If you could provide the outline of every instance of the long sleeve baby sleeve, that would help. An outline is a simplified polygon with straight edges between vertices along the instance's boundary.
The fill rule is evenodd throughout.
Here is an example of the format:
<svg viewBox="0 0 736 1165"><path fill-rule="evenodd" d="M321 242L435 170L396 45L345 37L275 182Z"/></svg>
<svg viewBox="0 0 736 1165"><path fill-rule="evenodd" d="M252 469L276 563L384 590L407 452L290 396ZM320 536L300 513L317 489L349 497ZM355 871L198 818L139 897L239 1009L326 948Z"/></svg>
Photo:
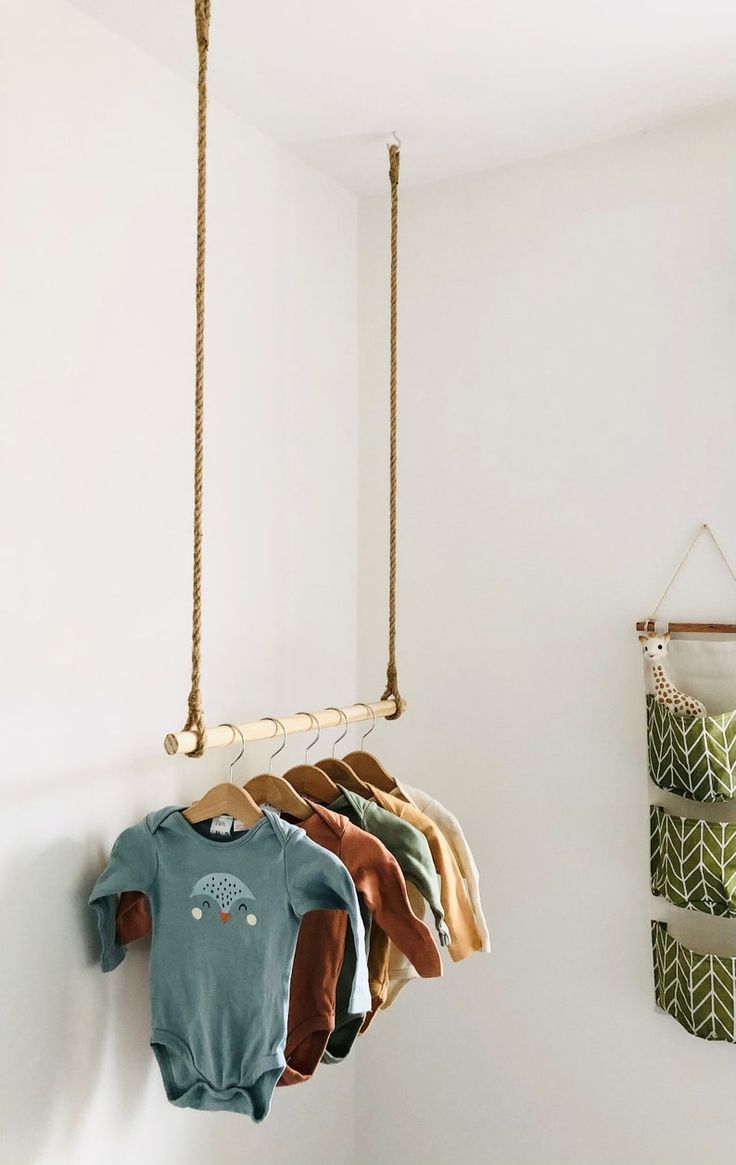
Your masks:
<svg viewBox="0 0 736 1165"><path fill-rule="evenodd" d="M394 837L399 820L388 813L388 821L382 820L381 829L388 840L399 843L395 856L405 879L414 885L429 906L435 921L436 928L441 947L449 944L450 937L441 896L440 885L429 844L421 832L408 822L400 822L404 826L409 825L411 832L411 846L402 846L400 841ZM377 806L371 813L372 818L385 812ZM402 831L401 842L405 835ZM390 850L391 846L384 842Z"/></svg>
<svg viewBox="0 0 736 1165"><path fill-rule="evenodd" d="M439 883L428 842L421 832L412 825L374 803L348 790L342 789L341 796L330 805L330 810L347 815L351 821L382 842L397 861L405 879L415 887L429 905L435 920L440 945L447 946L450 937L441 900Z"/></svg>
<svg viewBox="0 0 736 1165"><path fill-rule="evenodd" d="M479 932L469 895L455 856L440 830L429 818L413 806L376 788L371 787L373 795L380 806L416 827L426 838L440 882L441 899L451 938L449 952L453 961L460 961L476 951L483 950L483 940Z"/></svg>
<svg viewBox="0 0 736 1165"><path fill-rule="evenodd" d="M101 943L101 969L106 972L114 970L125 957L125 948L116 935L116 915L118 903L118 895L126 891L138 891L148 893L155 878L157 869L157 859L154 841L148 819L144 820L122 832L114 843L108 864L97 880L89 898L89 903L96 915Z"/></svg>
<svg viewBox="0 0 736 1165"><path fill-rule="evenodd" d="M406 885L398 862L379 840L363 832L351 831L344 837L340 853L347 867L351 870L355 883L376 923L408 958L422 977L442 976L442 965L438 950L426 925L413 913L407 894Z"/></svg>
<svg viewBox="0 0 736 1165"><path fill-rule="evenodd" d="M284 850L287 888L294 913L300 918L311 910L342 910L347 913L355 952L355 969L348 1008L351 1014L360 1015L369 1010L371 1004L365 948L365 935L354 884L346 868L338 858L313 842L301 831L294 829L287 838Z"/></svg>
<svg viewBox="0 0 736 1165"><path fill-rule="evenodd" d="M402 783L397 789L438 826L451 847L467 885L468 892L475 916L477 927L483 943L482 948L483 952L489 952L491 948L489 932L481 901L480 890L480 875L469 844L459 821L446 807L423 791Z"/></svg>

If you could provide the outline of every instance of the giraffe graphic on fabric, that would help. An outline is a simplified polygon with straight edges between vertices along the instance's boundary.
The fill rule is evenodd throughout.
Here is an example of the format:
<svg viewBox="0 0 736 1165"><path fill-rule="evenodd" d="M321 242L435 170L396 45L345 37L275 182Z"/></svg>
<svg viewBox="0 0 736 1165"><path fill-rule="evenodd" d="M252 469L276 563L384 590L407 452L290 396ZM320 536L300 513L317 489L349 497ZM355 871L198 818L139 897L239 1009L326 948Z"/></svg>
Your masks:
<svg viewBox="0 0 736 1165"><path fill-rule="evenodd" d="M690 716L706 716L706 707L693 697L679 690L668 677L663 666L663 662L667 655L670 636L669 632L661 636L653 634L639 636L639 641L643 646L645 656L650 664L655 687L654 697L655 701L666 706L669 710L679 715Z"/></svg>
<svg viewBox="0 0 736 1165"><path fill-rule="evenodd" d="M224 923L228 922L232 916L243 917L250 927L257 924L257 916L250 911L249 904L255 897L252 892L242 880L230 874L222 872L214 872L199 878L189 897L200 900L192 909L191 913L195 921L199 921L212 911L213 904L217 907L220 920Z"/></svg>

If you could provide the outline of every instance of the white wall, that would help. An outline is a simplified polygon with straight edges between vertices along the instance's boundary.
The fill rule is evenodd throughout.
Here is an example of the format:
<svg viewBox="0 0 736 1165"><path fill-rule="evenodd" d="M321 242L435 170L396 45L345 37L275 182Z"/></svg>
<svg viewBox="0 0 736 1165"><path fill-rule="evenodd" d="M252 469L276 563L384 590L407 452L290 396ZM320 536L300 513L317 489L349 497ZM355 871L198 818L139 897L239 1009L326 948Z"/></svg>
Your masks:
<svg viewBox="0 0 736 1165"><path fill-rule="evenodd" d="M355 1061L278 1096L266 1126L168 1106L148 1045L145 950L103 978L84 901L116 833L154 806L191 799L220 771L224 755L196 762L164 758L160 738L184 719L188 673L194 202L194 89L59 0L0 0L0 370L2 374L2 653L4 846L2 1159L10 1165L167 1163L318 1162L528 1165L713 1161L731 1152L736 1126L731 1103L735 1051L692 1039L653 1008L648 927L646 787L640 661L630 624L650 606L697 522L708 518L733 552L736 193L736 114L727 110L660 132L401 196L401 424L400 679L411 709L400 723L378 727L375 749L402 775L438 793L465 821L482 870L495 954L449 968L445 981L412 985L361 1042ZM364 204L361 223L362 371L360 682L355 690L357 449L355 209L354 201L214 104L211 114L204 695L210 720L253 717L379 691L384 663L386 198ZM705 547L667 613L704 616L732 613L732 594ZM267 749L251 748L246 771L261 768Z"/></svg>
<svg viewBox="0 0 736 1165"><path fill-rule="evenodd" d="M398 725L381 727L373 739L396 773L440 796L465 821L482 873L495 953L449 968L446 980L409 986L390 1013L375 1022L361 1052L357 1097L363 1161L439 1165L458 1159L473 1165L623 1165L725 1160L732 1154L736 1125L732 1101L736 1050L695 1040L654 1008L649 933L647 792L641 664L632 621L647 614L699 521L709 520L735 558L736 113L722 110L662 131L402 194L400 237L400 682L410 710ZM360 689L376 691L384 664L386 285L386 200L364 203L361 215L362 482ZM733 616L735 592L706 545L665 612L673 617Z"/></svg>
<svg viewBox="0 0 736 1165"><path fill-rule="evenodd" d="M168 1104L150 1051L145 951L136 951L114 975L102 977L85 900L116 833L154 807L188 800L212 783L231 753L198 762L164 756L162 738L185 719L189 663L195 148L195 89L60 0L0 3L0 362L2 378L2 718L3 878L8 891L2 940L3 1165L169 1163L323 1161L326 1134L337 1161L350 1159L352 1140L353 1065L327 1072L311 1086L278 1093L270 1121L259 1129L243 1118L176 1110ZM355 698L357 460L356 211L354 199L285 154L214 103L210 131L203 695L209 721L241 720ZM268 750L253 746L245 771L260 771Z"/></svg>

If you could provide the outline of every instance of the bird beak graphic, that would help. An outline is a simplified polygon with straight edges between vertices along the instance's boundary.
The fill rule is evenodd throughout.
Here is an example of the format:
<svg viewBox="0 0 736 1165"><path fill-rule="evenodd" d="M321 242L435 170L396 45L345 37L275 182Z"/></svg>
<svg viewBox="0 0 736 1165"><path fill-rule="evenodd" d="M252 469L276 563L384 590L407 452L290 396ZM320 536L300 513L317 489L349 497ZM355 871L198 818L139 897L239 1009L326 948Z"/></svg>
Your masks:
<svg viewBox="0 0 736 1165"><path fill-rule="evenodd" d="M230 917L230 913L228 912L219 912L219 916L223 922L224 923L228 921Z"/></svg>

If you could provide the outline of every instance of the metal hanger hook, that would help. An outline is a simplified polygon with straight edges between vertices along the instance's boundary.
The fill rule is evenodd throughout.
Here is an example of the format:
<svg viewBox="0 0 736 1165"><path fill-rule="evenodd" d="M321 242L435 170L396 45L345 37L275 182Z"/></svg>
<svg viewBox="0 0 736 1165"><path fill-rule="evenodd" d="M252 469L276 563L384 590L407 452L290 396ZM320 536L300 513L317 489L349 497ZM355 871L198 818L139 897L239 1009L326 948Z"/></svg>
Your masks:
<svg viewBox="0 0 736 1165"><path fill-rule="evenodd" d="M240 728L236 725L230 723L220 724L220 727L229 727L233 733L233 742L234 742L236 733L240 736L241 744L241 749L237 757L230 763L229 770L229 780L232 784L234 780L233 775L233 769L243 756L245 751L245 738Z"/></svg>
<svg viewBox="0 0 736 1165"><path fill-rule="evenodd" d="M284 724L278 719L271 717L266 717L261 719L270 721L279 727L283 734L283 738L282 742L276 750L271 755L269 759L268 773L271 774L272 770L272 765L274 758L285 748L287 737L287 733Z"/></svg>
<svg viewBox="0 0 736 1165"><path fill-rule="evenodd" d="M347 714L340 708L332 706L328 706L327 710L331 710L336 711L341 719L340 724L344 718L345 728L341 735L337 737L333 743L332 750L332 757L335 758L335 753L337 744L344 739L348 731L349 725Z"/></svg>
<svg viewBox="0 0 736 1165"><path fill-rule="evenodd" d="M364 707L372 715L372 722L371 727L362 734L360 740L360 751L362 752L364 748L364 742L368 735L369 735L375 730L377 717L374 709L368 704L364 702L360 702L360 706Z"/></svg>
<svg viewBox="0 0 736 1165"><path fill-rule="evenodd" d="M402 143L400 138L395 130L393 130L391 135L399 149L401 149Z"/></svg>
<svg viewBox="0 0 736 1165"><path fill-rule="evenodd" d="M317 717L312 712L302 712L298 715L305 715L309 717L312 726L316 727L317 733L316 737L305 747L304 764L308 763L309 754L312 748L316 745L320 738L321 734L321 726Z"/></svg>

